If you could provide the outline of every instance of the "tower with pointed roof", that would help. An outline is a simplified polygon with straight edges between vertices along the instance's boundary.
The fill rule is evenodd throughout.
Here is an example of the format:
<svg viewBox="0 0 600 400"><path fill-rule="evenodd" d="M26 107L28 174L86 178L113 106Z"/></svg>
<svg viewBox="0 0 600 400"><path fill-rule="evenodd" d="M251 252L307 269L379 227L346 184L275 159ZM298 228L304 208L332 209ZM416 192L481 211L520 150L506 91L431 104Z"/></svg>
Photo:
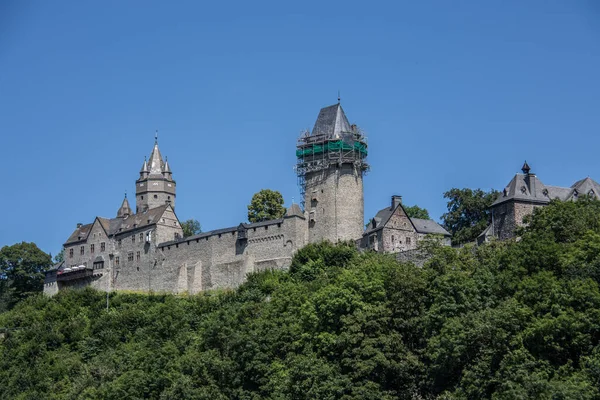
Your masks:
<svg viewBox="0 0 600 400"><path fill-rule="evenodd" d="M367 154L366 138L355 125L350 124L339 101L338 103L321 109L311 132L305 132L298 141L296 152L297 159L296 170L304 208L308 223L308 242L316 242L327 240L333 242L348 240L356 240L361 238L364 228L364 210L363 177L369 168L366 160Z"/></svg>
<svg viewBox="0 0 600 400"><path fill-rule="evenodd" d="M157 138L155 138L154 146L149 159L145 159L140 172L140 176L136 183L136 213L141 212L167 204L170 204L173 209L175 209L176 188L176 182L173 180L171 168L166 160L164 162L160 152Z"/></svg>

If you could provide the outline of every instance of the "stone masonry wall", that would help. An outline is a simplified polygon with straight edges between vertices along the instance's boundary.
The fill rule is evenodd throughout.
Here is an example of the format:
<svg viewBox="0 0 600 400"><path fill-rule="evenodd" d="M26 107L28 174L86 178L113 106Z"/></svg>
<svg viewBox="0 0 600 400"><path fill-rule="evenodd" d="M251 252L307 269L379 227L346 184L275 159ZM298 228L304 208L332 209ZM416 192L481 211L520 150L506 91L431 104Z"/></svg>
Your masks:
<svg viewBox="0 0 600 400"><path fill-rule="evenodd" d="M410 220L401 207L397 207L383 229L382 240L380 251L387 253L393 253L401 251L411 250L416 248L419 237Z"/></svg>
<svg viewBox="0 0 600 400"><path fill-rule="evenodd" d="M309 218L308 239L311 243L328 240L334 243L338 241L359 239L362 235L364 227L364 205L362 172L357 170L353 164L344 164L340 166L332 166L325 170L306 174L305 208Z"/></svg>
<svg viewBox="0 0 600 400"><path fill-rule="evenodd" d="M528 215L532 214L534 209L544 205L539 205L528 203L510 201L493 207L493 219L494 235L500 239L503 240L515 237L515 228L524 226L523 222L523 218Z"/></svg>
<svg viewBox="0 0 600 400"><path fill-rule="evenodd" d="M170 202L173 209L175 208L176 186L175 181L169 181L160 177L155 179L151 178L136 181L136 213L141 212L146 208L150 209L158 207Z"/></svg>
<svg viewBox="0 0 600 400"><path fill-rule="evenodd" d="M276 220L271 223L252 227L247 230L247 240L238 240L237 228L233 228L200 235L175 242L161 244L158 251L159 261L154 270L154 283L150 289L156 291L196 293L204 290L236 287L245 281L248 273L269 269L283 269L289 266L294 251L305 244L305 219L298 217L293 217L280 220Z"/></svg>

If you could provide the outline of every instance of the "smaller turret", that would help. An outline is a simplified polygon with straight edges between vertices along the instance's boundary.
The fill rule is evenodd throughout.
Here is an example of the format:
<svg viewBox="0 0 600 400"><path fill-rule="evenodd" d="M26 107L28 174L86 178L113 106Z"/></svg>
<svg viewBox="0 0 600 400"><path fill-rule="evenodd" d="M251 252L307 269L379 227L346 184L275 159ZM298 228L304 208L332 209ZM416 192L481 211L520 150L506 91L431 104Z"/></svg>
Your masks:
<svg viewBox="0 0 600 400"><path fill-rule="evenodd" d="M146 156L145 155L143 165L140 171L140 179L146 179L148 176L150 171L149 170Z"/></svg>
<svg viewBox="0 0 600 400"><path fill-rule="evenodd" d="M168 161L168 157L166 157L165 160L163 171L163 173L166 179L170 181L172 181L172 172L169 165Z"/></svg>
<svg viewBox="0 0 600 400"><path fill-rule="evenodd" d="M130 216L131 214L131 209L127 198L127 194L126 193L123 201L122 204L117 213L117 218L126 218Z"/></svg>

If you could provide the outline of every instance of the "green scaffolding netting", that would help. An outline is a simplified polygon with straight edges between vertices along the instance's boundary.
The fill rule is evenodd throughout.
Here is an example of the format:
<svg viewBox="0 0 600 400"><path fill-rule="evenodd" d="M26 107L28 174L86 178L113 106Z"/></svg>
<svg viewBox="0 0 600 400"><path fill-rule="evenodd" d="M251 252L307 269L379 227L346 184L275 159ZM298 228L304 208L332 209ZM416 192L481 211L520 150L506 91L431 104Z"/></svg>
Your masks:
<svg viewBox="0 0 600 400"><path fill-rule="evenodd" d="M313 144L312 146L296 150L296 154L298 158L309 155L320 154L326 151L334 151L343 150L350 151L354 150L359 152L366 157L367 153L367 148L365 144L356 140L353 145L340 140L341 141L336 141L328 142L324 145L318 144Z"/></svg>

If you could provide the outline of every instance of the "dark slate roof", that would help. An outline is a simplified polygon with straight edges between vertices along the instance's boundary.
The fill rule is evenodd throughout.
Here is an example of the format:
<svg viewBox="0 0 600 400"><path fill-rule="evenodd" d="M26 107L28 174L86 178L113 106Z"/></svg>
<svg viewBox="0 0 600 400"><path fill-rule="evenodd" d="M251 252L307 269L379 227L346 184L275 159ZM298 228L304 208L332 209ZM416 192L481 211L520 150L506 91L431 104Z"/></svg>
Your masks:
<svg viewBox="0 0 600 400"><path fill-rule="evenodd" d="M600 184L588 177L580 180L574 183L571 187L571 191L566 199L572 199L576 198L575 193L579 195L586 195L593 196L597 198L600 196Z"/></svg>
<svg viewBox="0 0 600 400"><path fill-rule="evenodd" d="M351 132L351 127L345 114L340 104L339 103L321 109L312 131L311 136L322 135L326 138L341 138L343 133L347 133Z"/></svg>
<svg viewBox="0 0 600 400"><path fill-rule="evenodd" d="M150 175L162 175L164 163L157 142L155 142L153 149L150 156L148 164Z"/></svg>
<svg viewBox="0 0 600 400"><path fill-rule="evenodd" d="M169 205L165 204L165 205L150 209L146 211L131 215L126 218L116 218L121 221L120 225L116 226L116 231L112 231L108 234L117 234L128 231L128 230L137 229L147 226L153 225L157 223Z"/></svg>
<svg viewBox="0 0 600 400"><path fill-rule="evenodd" d="M430 220L414 218L409 218L415 227L418 233L429 234L441 234L447 236L451 236L451 234L440 225L434 221Z"/></svg>
<svg viewBox="0 0 600 400"><path fill-rule="evenodd" d="M304 219L305 218L303 213L299 205L294 203L287 210L285 216L287 218L296 216Z"/></svg>
<svg viewBox="0 0 600 400"><path fill-rule="evenodd" d="M87 237L93 224L89 223L75 229L75 230L67 240L65 244L77 243L77 242L85 240Z"/></svg>
<svg viewBox="0 0 600 400"><path fill-rule="evenodd" d="M493 206L503 203L510 200L517 200L547 204L550 200L557 199L565 201L576 199L575 192L579 195L587 195L600 196L600 185L592 179L588 177L575 182L570 188L554 186L546 186L533 174L516 174L509 183L500 196L493 204Z"/></svg>
<svg viewBox="0 0 600 400"><path fill-rule="evenodd" d="M518 200L530 202L535 202L545 204L551 200L553 195L557 196L561 191L557 188L552 186L552 192L538 179L536 175L532 174L527 175L523 174L516 174L509 183L507 187L503 191L498 198L492 205L500 204L510 200Z"/></svg>
<svg viewBox="0 0 600 400"><path fill-rule="evenodd" d="M122 204L117 213L117 217L122 217L126 215L131 215L132 213L132 211L130 205L126 196L125 197L122 203Z"/></svg>
<svg viewBox="0 0 600 400"><path fill-rule="evenodd" d="M153 225L157 223L163 214L170 205L167 204L136 214L131 215L126 218L120 217L110 219L99 217L96 218L109 236L116 235L127 232L131 230L138 229ZM73 244L86 239L94 223L90 224L86 224L79 228L77 228L65 243L65 245Z"/></svg>
<svg viewBox="0 0 600 400"><path fill-rule="evenodd" d="M429 234L440 234L450 236L452 235L436 222L432 220L413 218L409 218L415 229L418 233ZM390 207L389 207L379 210L374 218L375 222L375 228L371 223L363 235L367 235L383 228L387 223L395 210ZM402 205L399 205L400 208Z"/></svg>

